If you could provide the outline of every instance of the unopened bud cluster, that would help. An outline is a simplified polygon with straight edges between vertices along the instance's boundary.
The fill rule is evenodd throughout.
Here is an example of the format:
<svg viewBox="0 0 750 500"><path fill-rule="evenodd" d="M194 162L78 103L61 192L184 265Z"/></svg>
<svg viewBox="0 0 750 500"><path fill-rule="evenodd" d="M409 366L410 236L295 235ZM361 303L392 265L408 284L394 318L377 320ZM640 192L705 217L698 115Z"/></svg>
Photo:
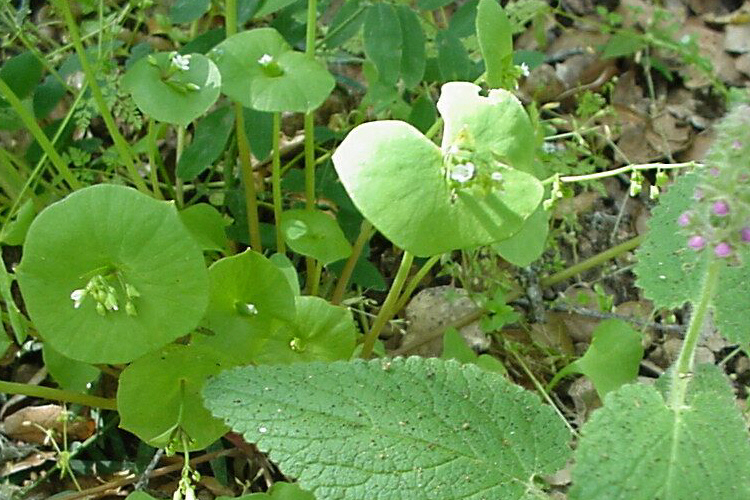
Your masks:
<svg viewBox="0 0 750 500"><path fill-rule="evenodd" d="M739 249L750 243L750 106L744 104L735 108L717 127L717 137L706 158L706 167L693 194L693 208L679 215L677 223L688 235L687 246L695 251L710 250L717 258L728 259L735 264L740 264Z"/></svg>
<svg viewBox="0 0 750 500"><path fill-rule="evenodd" d="M84 288L74 290L70 295L71 300L74 302L73 307L76 309L80 308L85 298L90 297L95 303L95 309L99 315L104 316L108 313L120 310L120 302L118 298L118 293L115 287L110 284L105 276L98 274L91 278ZM127 283L121 283L125 293L125 311L130 316L137 316L137 311L133 300L141 295L135 287Z"/></svg>

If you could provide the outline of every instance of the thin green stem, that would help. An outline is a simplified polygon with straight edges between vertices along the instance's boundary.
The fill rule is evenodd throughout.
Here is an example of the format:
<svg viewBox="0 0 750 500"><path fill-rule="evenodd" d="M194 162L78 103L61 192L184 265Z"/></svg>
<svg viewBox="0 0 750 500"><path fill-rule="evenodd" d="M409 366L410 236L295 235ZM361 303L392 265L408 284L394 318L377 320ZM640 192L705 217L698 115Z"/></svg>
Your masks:
<svg viewBox="0 0 750 500"><path fill-rule="evenodd" d="M314 135L314 111L308 111L304 116L304 145L305 167L305 208L309 211L314 210L316 205L315 184L315 167L316 167L314 146L315 142ZM317 0L308 0L307 7L306 32L306 41L305 54L312 59L315 59L315 47L317 15ZM311 295L316 295L320 276L319 265L312 257L305 258L307 282L305 287Z"/></svg>
<svg viewBox="0 0 750 500"><path fill-rule="evenodd" d="M134 157L128 144L119 132L117 125L104 98L96 78L96 74L91 66L82 43L78 27L68 4L68 0L55 0L54 2L62 13L70 36L73 43L81 65L95 102L122 162L128 172L130 179L139 191L149 194L149 190L146 184L140 176L135 165Z"/></svg>
<svg viewBox="0 0 750 500"><path fill-rule="evenodd" d="M177 130L175 160L175 201L178 209L184 207L184 201L183 182L176 173L177 171L177 166L182 155L184 147L186 128L182 126L178 126Z"/></svg>
<svg viewBox="0 0 750 500"><path fill-rule="evenodd" d="M365 245L374 233L372 225L367 219L363 219L359 234L353 246L352 251L343 268L340 276L334 289L331 299L331 303L335 305L340 304L342 300L353 271Z"/></svg>
<svg viewBox="0 0 750 500"><path fill-rule="evenodd" d="M58 172L65 180L72 190L76 190L83 187L81 183L73 176L66 163L55 149L53 145L39 126L31 112L26 108L18 98L10 87L0 77L0 93L8 102L21 119L24 124L53 164Z"/></svg>
<svg viewBox="0 0 750 500"><path fill-rule="evenodd" d="M404 251L400 265L396 275L388 293L369 332L365 336L361 356L362 358L367 359L371 356L376 341L383 328L387 323L398 311L395 306L400 295L409 273L413 259L413 254L407 251Z"/></svg>
<svg viewBox="0 0 750 500"><path fill-rule="evenodd" d="M164 199L160 189L159 190L158 171L158 165L156 159L157 151L157 127L155 122L152 118L149 122L147 136L146 140L147 146L149 165L149 172L152 189L155 198L162 200Z"/></svg>
<svg viewBox="0 0 750 500"><path fill-rule="evenodd" d="M645 170L660 169L666 170L669 169L694 168L701 168L705 165L692 161L679 163L652 163L627 165L616 169L584 175L574 176L552 176L542 181L543 186L553 183L556 178L561 182L568 183L587 181L605 178L635 171Z"/></svg>
<svg viewBox="0 0 750 500"><path fill-rule="evenodd" d="M564 281L576 275L598 266L609 260L637 247L645 239L645 235L639 235L616 246L608 249L581 262L541 280L540 285L544 287L548 287L560 282Z"/></svg>
<svg viewBox="0 0 750 500"><path fill-rule="evenodd" d="M245 131L243 110L241 104L234 103L236 119L236 136L242 175L245 192L245 196L248 230L252 249L262 254L262 244L261 242L257 198L251 158L250 146Z"/></svg>
<svg viewBox="0 0 750 500"><path fill-rule="evenodd" d="M313 259L314 261L313 273L308 279L310 285L310 289L309 294L312 296L317 296L319 291L320 278L322 273L322 262Z"/></svg>
<svg viewBox="0 0 750 500"><path fill-rule="evenodd" d="M274 211L276 242L277 253L285 253L285 245L282 228L282 215L283 209L282 204L281 181L280 141L281 127L281 113L276 111L273 115L272 138L272 192Z"/></svg>
<svg viewBox="0 0 750 500"><path fill-rule="evenodd" d="M409 283L404 290L395 307L397 311L401 310L409 300L414 291L422 280L432 268L440 259L440 255L436 255L429 258L422 266L414 276L410 279Z"/></svg>
<svg viewBox="0 0 750 500"><path fill-rule="evenodd" d="M670 405L673 411L680 412L686 397L687 389L694 363L694 355L701 333L709 307L717 289L721 270L726 265L724 261L714 259L709 263L697 303L693 311L683 344L675 364L671 382Z"/></svg>
<svg viewBox="0 0 750 500"><path fill-rule="evenodd" d="M225 24L226 36L228 37L237 33L238 26L237 25L237 4L236 0L225 0Z"/></svg>
<svg viewBox="0 0 750 500"><path fill-rule="evenodd" d="M86 406L110 410L117 410L116 399L109 399L71 391L40 386L4 381L0 381L0 393L13 394L18 394L50 400L80 404Z"/></svg>

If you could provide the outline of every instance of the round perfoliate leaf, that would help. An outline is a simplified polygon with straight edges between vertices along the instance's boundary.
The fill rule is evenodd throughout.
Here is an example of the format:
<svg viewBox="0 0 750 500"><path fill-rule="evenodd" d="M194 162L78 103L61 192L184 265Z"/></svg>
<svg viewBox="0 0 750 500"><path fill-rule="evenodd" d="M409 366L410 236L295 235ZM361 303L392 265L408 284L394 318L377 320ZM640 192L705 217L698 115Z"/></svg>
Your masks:
<svg viewBox="0 0 750 500"><path fill-rule="evenodd" d="M313 58L302 53L293 51L280 34L274 28L258 28L233 35L212 49L209 56L217 65L222 76L222 92L245 106L261 111L274 112L288 111L297 112L309 112L320 106L333 89L335 82L331 74Z"/></svg>
<svg viewBox="0 0 750 500"><path fill-rule="evenodd" d="M156 200L127 187L111 185L96 185L76 192L45 209L34 221L29 229L17 277L30 316L43 339L64 356L89 363L127 363L188 333L200 322L208 300L208 278L200 248L181 223L173 204Z"/></svg>
<svg viewBox="0 0 750 500"><path fill-rule="evenodd" d="M215 64L208 58L200 54L181 55L175 52L169 53L163 52L143 57L130 67L123 77L122 82L125 89L130 92L139 110L157 120L177 125L186 126L209 109L219 96L221 85L221 76Z"/></svg>
<svg viewBox="0 0 750 500"><path fill-rule="evenodd" d="M445 132L453 138L439 148L412 126L401 121L382 121L366 123L355 128L342 143L332 157L340 179L357 208L381 232L395 244L419 256L429 256L453 250L493 243L510 237L520 230L526 219L535 211L543 196L543 187L535 177L519 169L530 169L533 152L521 152L517 143L528 145L533 138L533 132L527 116L518 102L494 91L490 98L479 97L476 85L458 83L445 85L438 106L445 120ZM468 105L466 112L458 112L456 104L462 94L470 103L480 99L475 114ZM501 121L511 118L517 127L511 130ZM495 132L488 128L488 120L496 117Z"/></svg>
<svg viewBox="0 0 750 500"><path fill-rule="evenodd" d="M188 436L189 450L200 450L212 443L227 431L225 425L209 413L203 406L200 393L207 378L233 366L212 350L198 346L170 345L136 360L120 374L117 396L118 410L121 420L121 427L135 434L150 445L162 448L174 442L177 450L182 450L180 431Z"/></svg>
<svg viewBox="0 0 750 500"><path fill-rule="evenodd" d="M74 391L84 392L89 388L91 383L99 376L100 372L97 368L89 364L78 361L65 357L45 343L42 348L44 364L48 371L61 388Z"/></svg>
<svg viewBox="0 0 750 500"><path fill-rule="evenodd" d="M351 253L352 249L342 230L335 219L320 211L311 211L299 209L283 212L281 228L286 242L292 250L300 254L313 257L318 260L324 265L347 258Z"/></svg>
<svg viewBox="0 0 750 500"><path fill-rule="evenodd" d="M297 314L294 322L275 322L274 327L255 359L256 363L288 363L304 361L331 361L350 358L355 346L357 331L350 312L345 308L332 305L320 298L309 296L299 296L295 299Z"/></svg>
<svg viewBox="0 0 750 500"><path fill-rule="evenodd" d="M284 273L275 265L265 257L249 249L241 254L219 260L209 268L210 298L203 325L211 331L211 335L195 335L195 343L210 347L229 356L238 364L245 364L253 360L264 339L270 335L272 320L294 321L296 314L294 294Z"/></svg>

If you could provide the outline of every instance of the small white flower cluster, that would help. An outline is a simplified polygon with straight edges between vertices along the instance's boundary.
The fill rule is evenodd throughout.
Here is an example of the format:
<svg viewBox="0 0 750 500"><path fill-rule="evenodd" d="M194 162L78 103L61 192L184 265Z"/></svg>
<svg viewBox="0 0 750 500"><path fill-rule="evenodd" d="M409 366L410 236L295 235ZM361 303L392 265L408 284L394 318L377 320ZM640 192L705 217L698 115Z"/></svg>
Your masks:
<svg viewBox="0 0 750 500"><path fill-rule="evenodd" d="M273 57L269 54L266 53L258 59L258 63L264 66L266 66L272 62L273 62Z"/></svg>
<svg viewBox="0 0 750 500"><path fill-rule="evenodd" d="M234 306L238 313L244 316L254 316L258 314L258 310L254 303L247 302L239 302Z"/></svg>
<svg viewBox="0 0 750 500"><path fill-rule="evenodd" d="M171 54L171 64L176 68L181 71L188 71L189 69L191 56L190 54L186 55L182 55L177 53L176 51Z"/></svg>
<svg viewBox="0 0 750 500"><path fill-rule="evenodd" d="M71 292L70 297L74 302L73 307L78 310L87 296L91 297L96 303L95 307L98 314L104 316L109 311L119 311L119 306L116 289L111 285L107 281L102 275L97 275L90 279L86 286L80 289L76 289ZM127 298L125 306L126 313L130 316L136 316L137 312L134 304L132 300L140 295L136 288L129 284L124 284L124 288L126 293Z"/></svg>
<svg viewBox="0 0 750 500"><path fill-rule="evenodd" d="M462 184L467 182L473 178L475 173L476 168L474 164L470 162L455 164L451 169L450 174L450 178L455 181Z"/></svg>

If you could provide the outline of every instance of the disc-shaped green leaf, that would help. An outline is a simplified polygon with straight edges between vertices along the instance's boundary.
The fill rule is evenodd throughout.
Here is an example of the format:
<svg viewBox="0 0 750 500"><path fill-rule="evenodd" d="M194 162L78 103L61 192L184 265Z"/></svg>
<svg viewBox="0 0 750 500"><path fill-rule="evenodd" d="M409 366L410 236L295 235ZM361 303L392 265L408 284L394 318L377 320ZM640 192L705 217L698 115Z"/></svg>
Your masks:
<svg viewBox="0 0 750 500"><path fill-rule="evenodd" d="M43 356L44 364L50 374L59 385L63 389L81 392L86 392L90 384L99 376L100 372L97 368L89 364L78 361L65 357L45 343L43 346Z"/></svg>
<svg viewBox="0 0 750 500"><path fill-rule="evenodd" d="M198 346L170 345L140 358L128 366L120 375L117 396L118 411L121 419L120 426L133 433L152 446L163 448L175 437L178 427L189 436L189 450L200 450L212 443L227 431L222 422L212 416L203 406L200 393L207 378L229 368L230 364L212 350ZM177 440L176 450L182 450L181 441Z"/></svg>
<svg viewBox="0 0 750 500"><path fill-rule="evenodd" d="M90 363L126 363L190 332L199 322L207 304L208 280L201 250L182 224L173 204L155 200L130 188L112 185L96 185L76 192L45 209L34 221L29 229L17 278L30 316L42 338L64 356ZM90 293L83 297L77 309L71 295L74 291L83 289L98 277L111 287L119 309L97 313L97 301ZM131 299L134 315L126 312L127 294L126 285L140 295Z"/></svg>
<svg viewBox="0 0 750 500"><path fill-rule="evenodd" d="M222 77L222 92L245 106L261 111L276 112L286 111L307 112L315 109L323 103L333 89L335 82L331 74L316 60L302 53L293 51L280 34L274 28L258 28L233 35L215 47L209 54L218 67ZM262 61L266 61L266 68Z"/></svg>
<svg viewBox="0 0 750 500"><path fill-rule="evenodd" d="M549 213L540 206L527 220L519 231L509 238L493 244L493 248L498 252L500 256L517 267L526 267L539 258L543 253L545 249L549 230Z"/></svg>
<svg viewBox="0 0 750 500"><path fill-rule="evenodd" d="M535 479L563 467L570 454L567 429L551 408L542 404L538 397L507 381L503 376L453 361L413 357L383 360L246 367L229 371L208 382L203 393L208 408L251 442L257 443L286 474L298 478L300 486L315 494L316 498L354 500L376 497L381 500L478 499L523 499L544 497Z"/></svg>
<svg viewBox="0 0 750 500"><path fill-rule="evenodd" d="M300 209L285 211L282 218L282 231L286 242L292 250L300 254L313 257L318 260L324 265L347 258L351 253L352 249L342 230L335 219L320 211L311 211Z"/></svg>
<svg viewBox="0 0 750 500"><path fill-rule="evenodd" d="M207 111L219 96L221 85L221 77L217 68L213 62L201 54L194 54L183 56L173 53L162 52L143 57L130 67L123 77L122 82L124 88L131 93L136 104L141 111L159 121L185 126ZM189 58L186 70L175 67L172 58L185 58Z"/></svg>
<svg viewBox="0 0 750 500"><path fill-rule="evenodd" d="M193 237L203 250L226 251L228 244L225 228L227 222L216 208L206 203L198 203L186 208L179 212L180 218L183 223Z"/></svg>
<svg viewBox="0 0 750 500"><path fill-rule="evenodd" d="M357 332L351 313L347 308L332 305L319 297L307 296L299 296L295 298L296 310L296 319L292 322L276 322L254 360L258 363L290 363L304 361L332 361L350 358L354 350Z"/></svg>
<svg viewBox="0 0 750 500"><path fill-rule="evenodd" d="M488 97L480 96L480 86L467 82L451 82L443 85L437 107L445 122L441 147L446 151L468 128L478 149L491 151L513 168L534 174L534 159L537 143L533 128L527 114L519 100L511 93L502 89L491 89Z"/></svg>
<svg viewBox="0 0 750 500"><path fill-rule="evenodd" d="M576 454L576 464L573 474L573 486L568 496L573 500L668 500L736 498L750 498L750 443L746 425L737 407L733 393L723 376L714 365L700 365L692 376L685 404L677 410L667 406L661 394L652 386L637 384L624 386L606 396L603 408L597 411L583 428Z"/></svg>
<svg viewBox="0 0 750 500"><path fill-rule="evenodd" d="M247 363L254 359L263 342L270 334L272 320L294 321L296 314L294 295L283 272L265 257L249 249L241 254L219 260L209 268L210 292L209 303L203 323L212 332L211 336L196 334L195 339L196 344L208 346L231 357L238 364Z"/></svg>
<svg viewBox="0 0 750 500"><path fill-rule="evenodd" d="M353 129L332 157L340 179L357 208L380 231L395 244L419 256L427 256L458 249L497 242L515 234L540 203L543 193L542 185L536 178L522 171L530 169L534 151L523 151L519 145L533 145L533 135L528 118L517 100L503 91L492 91L489 98L479 97L477 85L452 83L445 85L438 106L445 120L445 132L452 140L444 139L442 151L410 124L397 121L382 121L363 124ZM449 178L456 175L455 168L466 168L469 163L474 176L462 183ZM466 111L457 109L462 97L466 100ZM467 160L456 160L461 154ZM491 119L498 120L490 127Z"/></svg>

